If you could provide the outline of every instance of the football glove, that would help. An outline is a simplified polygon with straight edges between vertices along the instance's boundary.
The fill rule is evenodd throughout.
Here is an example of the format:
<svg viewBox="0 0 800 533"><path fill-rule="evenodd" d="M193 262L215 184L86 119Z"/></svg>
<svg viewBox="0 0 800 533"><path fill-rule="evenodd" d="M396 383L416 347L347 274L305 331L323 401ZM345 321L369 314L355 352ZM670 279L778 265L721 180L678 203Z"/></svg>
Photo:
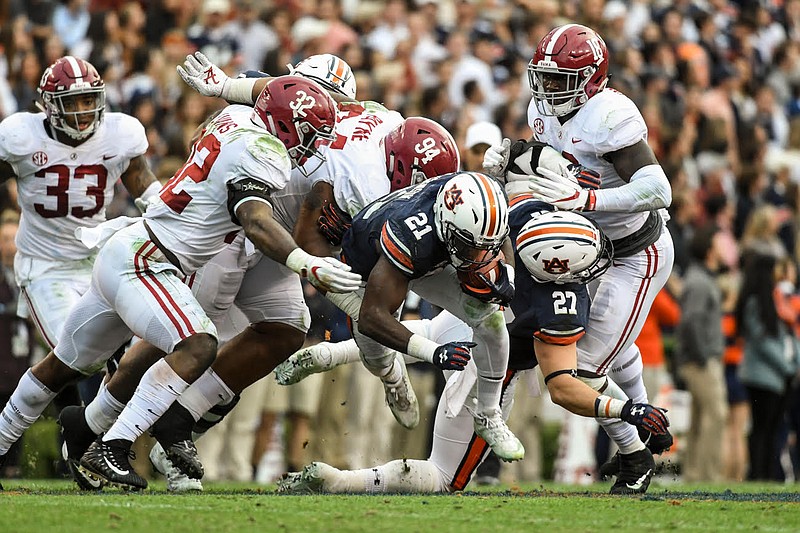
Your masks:
<svg viewBox="0 0 800 533"><path fill-rule="evenodd" d="M502 177L505 173L506 168L508 164L510 154L511 142L510 138L504 138L500 145L491 145L485 153L482 165L487 174L497 177Z"/></svg>
<svg viewBox="0 0 800 533"><path fill-rule="evenodd" d="M456 341L447 343L438 347L434 353L432 362L438 368L442 370L463 370L468 363L471 357L471 348L478 345L473 342L468 342Z"/></svg>
<svg viewBox="0 0 800 533"><path fill-rule="evenodd" d="M321 232L332 246L340 246L344 235L351 225L351 221L350 217L339 209L334 203L330 202L322 208L322 213L318 220L318 226Z"/></svg>
<svg viewBox="0 0 800 533"><path fill-rule="evenodd" d="M620 417L622 420L638 427L642 427L651 433L658 435L666 434L669 426L669 421L666 415L667 410L644 403L634 403L630 398L623 407Z"/></svg>
<svg viewBox="0 0 800 533"><path fill-rule="evenodd" d="M596 197L594 189L584 189L575 181L543 167L537 167L536 174L529 177L529 187L535 197L563 210L576 211L594 211L596 202Z"/></svg>
<svg viewBox="0 0 800 533"><path fill-rule="evenodd" d="M185 83L204 96L227 98L228 92L228 85L230 84L231 78L226 74L219 67L214 64L202 53L198 51L193 54L187 55L183 65L178 65L176 70Z"/></svg>
<svg viewBox="0 0 800 533"><path fill-rule="evenodd" d="M299 248L295 248L286 259L286 266L310 282L316 288L326 292L332 292L345 293L357 290L361 283L361 276L351 271L350 266L331 257L319 257L311 255Z"/></svg>
<svg viewBox="0 0 800 533"><path fill-rule="evenodd" d="M494 282L490 280L486 274L480 273L476 274L479 279L483 282L481 286L475 287L468 283L462 283L461 288L463 292L485 303L496 304L506 306L512 301L515 293L514 276L514 269L509 265L501 262L500 267L500 275L498 280Z"/></svg>

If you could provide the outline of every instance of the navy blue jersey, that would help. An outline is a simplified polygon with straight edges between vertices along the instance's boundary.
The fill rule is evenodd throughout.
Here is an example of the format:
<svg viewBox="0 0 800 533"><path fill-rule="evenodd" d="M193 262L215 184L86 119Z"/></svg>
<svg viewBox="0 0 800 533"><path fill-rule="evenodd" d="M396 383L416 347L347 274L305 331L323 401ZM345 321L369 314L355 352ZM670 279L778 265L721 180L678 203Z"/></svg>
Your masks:
<svg viewBox="0 0 800 533"><path fill-rule="evenodd" d="M342 256L354 271L366 279L381 255L410 279L420 278L446 265L450 260L445 244L439 239L434 224L434 206L439 190L454 174L448 174L389 194L369 204L356 215L342 242Z"/></svg>
<svg viewBox="0 0 800 533"><path fill-rule="evenodd" d="M587 288L584 284L572 283L561 284L536 282L529 274L515 248L514 252L516 269L515 294L511 307L515 317L513 322L507 325L511 343L509 369L518 370L533 368L536 364L533 348L533 338L549 344L567 345L576 342L583 335L589 316L590 302ZM537 213L544 211L550 212L555 209L549 204L535 200L529 194L515 197L510 203L509 222L511 239L514 244L522 227Z"/></svg>

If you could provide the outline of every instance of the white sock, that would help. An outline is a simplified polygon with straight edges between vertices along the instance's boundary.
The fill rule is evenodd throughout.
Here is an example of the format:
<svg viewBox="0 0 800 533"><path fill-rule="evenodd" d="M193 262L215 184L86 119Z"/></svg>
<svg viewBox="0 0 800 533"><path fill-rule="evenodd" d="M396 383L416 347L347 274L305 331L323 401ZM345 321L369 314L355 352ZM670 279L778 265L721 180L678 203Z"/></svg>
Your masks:
<svg viewBox="0 0 800 533"><path fill-rule="evenodd" d="M90 428L95 434L100 435L110 428L124 409L125 405L117 400L108 390L104 381L100 387L96 396L87 406L84 414L86 421Z"/></svg>
<svg viewBox="0 0 800 533"><path fill-rule="evenodd" d="M210 367L179 397L178 402L190 412L196 422L209 410L217 404L224 404L230 402L235 395L233 392Z"/></svg>
<svg viewBox="0 0 800 533"><path fill-rule="evenodd" d="M427 493L444 492L448 489L443 485L439 471L431 461L403 459L392 461L378 467L355 470L339 470L324 464L320 465L323 480L323 489L328 492L335 493L365 493L369 494L384 493Z"/></svg>
<svg viewBox="0 0 800 533"><path fill-rule="evenodd" d="M327 348L331 356L332 366L338 366L344 364L348 364L360 361L360 355L358 347L354 339L349 339L351 340L336 343L326 342L320 343L319 346Z"/></svg>
<svg viewBox="0 0 800 533"><path fill-rule="evenodd" d="M621 420L617 419L606 419L598 418L597 421L602 426L609 436L617 445L621 454L627 454L644 449L646 447L639 437L636 427Z"/></svg>
<svg viewBox="0 0 800 533"><path fill-rule="evenodd" d="M165 360L161 359L149 368L142 378L133 397L119 416L117 420L103 437L103 441L120 439L132 442L150 428L160 416L164 414L169 407L189 386L169 365Z"/></svg>
<svg viewBox="0 0 800 533"><path fill-rule="evenodd" d="M383 376L380 379L386 383L391 385L394 384L399 384L402 379L403 375L402 367L399 363L397 357L392 361L392 365L389 371ZM393 351L392 353L398 353Z"/></svg>
<svg viewBox="0 0 800 533"><path fill-rule="evenodd" d="M477 413L482 414L490 414L500 410L500 401L502 393L503 376L495 377L483 376L479 374L477 380Z"/></svg>
<svg viewBox="0 0 800 533"><path fill-rule="evenodd" d="M630 397L634 403L648 403L648 394L646 390L642 376L643 366L641 355L638 347L634 344L631 349L626 350L623 354L617 356L612 367L608 373L609 377L620 386L629 399Z"/></svg>
<svg viewBox="0 0 800 533"><path fill-rule="evenodd" d="M29 368L22 377L3 410L0 414L0 456L5 455L10 448L39 417L57 394L49 389L37 379Z"/></svg>

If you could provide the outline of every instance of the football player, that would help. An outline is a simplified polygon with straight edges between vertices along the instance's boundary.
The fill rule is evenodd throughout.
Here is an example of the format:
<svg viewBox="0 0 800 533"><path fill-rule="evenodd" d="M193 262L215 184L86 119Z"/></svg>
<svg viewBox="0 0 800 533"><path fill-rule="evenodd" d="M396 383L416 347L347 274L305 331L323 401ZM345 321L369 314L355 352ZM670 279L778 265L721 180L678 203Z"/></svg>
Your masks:
<svg viewBox="0 0 800 533"><path fill-rule="evenodd" d="M61 387L83 374L95 372L122 342L136 334L168 355L146 371L134 395L112 427L81 458L81 468L103 482L141 490L148 485L131 467L128 457L131 444L161 416L176 398L210 366L216 356L216 329L182 278L190 276L227 246L242 229L256 249L304 277L322 290L351 291L360 285L361 277L332 257L318 258L303 251L274 217L269 194L286 186L291 169L321 156L316 148L332 141L337 107L326 91L313 82L295 75L270 79L253 107L230 105L205 126L185 164L162 189L156 202L151 202L142 219L128 220L125 228L111 222L92 231L85 231L79 236L86 246L101 246L90 288L68 317L56 348L23 378L0 416L0 456L33 423Z"/></svg>
<svg viewBox="0 0 800 533"><path fill-rule="evenodd" d="M212 407L211 418L227 412L233 407L232 398L251 384L267 375L301 345L310 320L296 276L283 282L292 286L264 282L276 278L274 261L246 251L244 236L239 237L192 277L190 286L211 320L220 321L234 301L251 320L251 326L223 347L212 365L153 428L160 443L150 456L157 468L168 475L168 488L175 490L201 490L202 467L191 439L194 423ZM331 255L334 244L338 245L349 218L368 202L415 181L456 170L459 162L455 144L450 135L435 122L419 117L406 119L374 103L341 105L333 145L321 149L326 161L312 173L295 168L287 186L271 195L271 202L277 219L285 229L294 233L297 242L306 250L321 256ZM130 395L138 378L128 353L115 377L109 384L110 395L99 396L86 410L67 409L60 417L72 458L78 457L95 435L105 431L112 422L114 413ZM432 155L421 161L415 146L426 146ZM346 86L337 90L344 97L355 93L355 87ZM387 391L399 387L398 379L387 383ZM190 476L175 471L171 459ZM306 61L299 64L295 72L300 74ZM324 213L325 224L320 228L318 221ZM141 357L142 345L134 349Z"/></svg>
<svg viewBox="0 0 800 533"><path fill-rule="evenodd" d="M631 99L608 87L609 53L603 40L593 29L577 24L567 24L555 28L542 38L527 69L533 96L528 108L528 120L535 140L546 143L569 160L593 171L601 177L600 189L583 188L580 182L560 168L550 168L532 159L523 146L523 155L509 162L510 141L487 149L483 167L494 176L506 175L527 181L535 196L563 210L579 211L596 222L613 242L615 259L607 272L591 285L592 307L586 335L578 342L578 375L596 389L604 388L608 374L634 402L645 403L648 397L641 377L642 367L641 354L634 343L656 295L669 277L674 259L673 245L665 224L666 209L671 203L671 186L647 141L647 127L641 114ZM649 450L634 428L615 420L599 420L621 451L613 460L617 477L611 493L646 492L655 465L652 453L660 453L671 446L672 436L648 437Z"/></svg>
<svg viewBox="0 0 800 533"><path fill-rule="evenodd" d="M121 181L133 199L144 202L157 194L161 186L149 168L145 155L148 145L144 128L136 118L120 113L105 111L105 84L93 65L70 55L57 60L44 71L38 89L41 113L20 112L6 118L0 125L0 182L16 177L22 218L16 240L18 250L14 269L17 283L21 290L20 314L30 317L50 349L55 346L68 312L89 287L95 254L73 237L78 227L96 227L106 219L106 207L111 202L117 182Z"/></svg>
<svg viewBox="0 0 800 533"><path fill-rule="evenodd" d="M618 418L655 432L664 432L668 423L662 410L647 404L640 405L599 393L576 378L576 341L584 335L589 313L589 300L586 283L603 272L610 260L604 248L604 238L593 223L577 214L557 211L527 194L512 199L509 219L515 264L523 263L525 268L518 269L515 294L510 306L512 311L508 326L511 348L502 399L503 417L508 418L520 372L540 366L553 401L577 414L595 417ZM287 474L278 484L281 492L339 492L343 493L380 492L446 492L464 489L488 451L487 443L475 434L468 414L446 415L450 404L463 388L468 372L450 375L436 414L431 455L427 461L405 459L362 470L342 471L320 462L313 463L299 472ZM443 343L472 337L469 327L444 310L432 320L403 322L414 332ZM310 367L302 360L318 360L321 344L300 351L290 359L297 373L288 362L285 366L287 373L278 376L281 382L294 382L309 374ZM337 354L336 364L328 360L328 368L357 356L358 349L353 341L328 346L346 354ZM475 395L474 387L469 393L467 405ZM323 370L317 365L312 371Z"/></svg>

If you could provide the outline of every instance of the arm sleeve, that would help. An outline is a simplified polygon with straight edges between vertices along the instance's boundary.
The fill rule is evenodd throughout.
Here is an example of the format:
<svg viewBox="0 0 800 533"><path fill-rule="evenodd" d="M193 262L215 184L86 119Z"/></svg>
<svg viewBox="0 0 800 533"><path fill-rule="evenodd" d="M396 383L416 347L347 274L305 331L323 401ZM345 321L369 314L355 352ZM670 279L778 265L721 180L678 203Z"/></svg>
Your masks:
<svg viewBox="0 0 800 533"><path fill-rule="evenodd" d="M671 186L661 166L657 164L652 164L641 168L634 173L630 182L622 186L609 189L600 189L595 191L596 202L595 210L613 212L641 212L668 207L672 201Z"/></svg>

